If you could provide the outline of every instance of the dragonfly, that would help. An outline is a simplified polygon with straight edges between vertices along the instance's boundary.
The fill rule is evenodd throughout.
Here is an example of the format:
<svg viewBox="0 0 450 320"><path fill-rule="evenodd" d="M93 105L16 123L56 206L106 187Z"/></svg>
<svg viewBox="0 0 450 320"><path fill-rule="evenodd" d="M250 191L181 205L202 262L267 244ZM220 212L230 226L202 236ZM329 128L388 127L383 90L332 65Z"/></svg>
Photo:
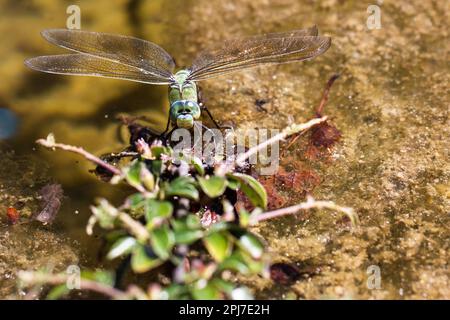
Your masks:
<svg viewBox="0 0 450 320"><path fill-rule="evenodd" d="M309 28L278 33L271 33L223 41L200 52L194 60L191 67L181 69L175 73L175 62L171 55L155 43L129 36L70 29L45 29L41 34L49 42L72 52L68 54L41 56L26 60L25 64L32 69L53 74L90 76L119 79L155 85L167 85L170 106L166 129L163 133L167 133L170 127L192 129L204 110L219 129L218 125L205 105L200 102L197 82L252 67L286 63L311 59L325 52L331 46L331 38L318 35L318 30L315 25Z"/></svg>

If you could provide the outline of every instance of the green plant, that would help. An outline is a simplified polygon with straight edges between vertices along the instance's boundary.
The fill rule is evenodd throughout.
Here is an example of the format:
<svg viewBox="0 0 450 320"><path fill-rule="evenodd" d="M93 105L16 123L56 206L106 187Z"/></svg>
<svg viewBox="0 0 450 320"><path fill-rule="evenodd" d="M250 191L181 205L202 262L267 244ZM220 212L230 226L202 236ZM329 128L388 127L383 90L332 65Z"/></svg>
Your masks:
<svg viewBox="0 0 450 320"><path fill-rule="evenodd" d="M263 241L250 228L261 221L311 208L327 208L340 211L349 216L353 224L357 223L357 216L350 208L340 207L332 202L308 200L296 206L266 212L267 196L265 189L255 178L239 171L240 165L259 148L264 147L291 134L306 130L314 125L326 121L324 116L304 124L291 126L274 138L240 156L232 163L220 163L214 167L203 164L201 159L187 154L178 155L169 147L156 140L150 146L143 140L137 140L137 152L132 161L119 168L105 162L80 148L56 143L53 136L37 141L46 147L63 149L81 154L112 173L111 184L125 183L136 190L117 208L105 199L99 199L96 205L91 207L92 214L87 227L87 233L92 235L95 224L108 232L106 236L110 245L107 258L112 260L130 257L130 269L136 274L150 273L158 267L158 272L165 272L171 280L167 284L157 283L146 284L145 290L133 284L125 291L116 290L110 277L96 277L105 273L85 273L79 288L97 291L115 298L172 299L236 299L251 298L250 291L230 280L232 273L267 275L268 262ZM61 284L68 279L65 275L53 275L46 272L31 273L25 271L19 275L25 285ZM237 192L242 192L255 208L250 211L236 204ZM60 285L50 292L49 298L56 298L68 292Z"/></svg>
<svg viewBox="0 0 450 320"><path fill-rule="evenodd" d="M245 274L262 272L266 265L263 256L264 246L257 236L248 230L245 222L249 219L238 219L243 214L247 214L244 209L236 210L233 206L230 194L242 189L255 206L268 201L263 187L253 177L243 174L232 173L220 174L218 169L208 173L199 160L194 158L179 159L176 161L172 158L173 152L170 148L157 144L146 147L147 152L122 169L124 174L115 178L114 183L123 181L141 191L129 196L120 207L116 208L104 199L99 200L98 205L92 207L93 214L89 228L96 222L104 229L114 232L108 237L112 244L107 257L113 259L131 255L131 269L136 273L145 273L163 264L170 263L175 269L173 283L161 289L157 296L173 299L185 298L208 299L233 298L235 285L220 276L226 270ZM216 215L216 210L222 213L220 220L208 226L200 219L206 215ZM193 257L191 247L195 248ZM240 188L245 184L246 188Z"/></svg>

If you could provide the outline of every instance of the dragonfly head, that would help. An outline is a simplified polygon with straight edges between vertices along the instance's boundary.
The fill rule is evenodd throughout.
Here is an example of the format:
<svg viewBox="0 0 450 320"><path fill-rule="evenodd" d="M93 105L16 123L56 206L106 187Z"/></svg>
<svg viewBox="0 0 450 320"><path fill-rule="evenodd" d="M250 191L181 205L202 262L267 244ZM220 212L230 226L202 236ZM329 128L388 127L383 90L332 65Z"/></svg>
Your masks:
<svg viewBox="0 0 450 320"><path fill-rule="evenodd" d="M188 100L178 100L171 104L170 111L170 118L173 124L180 128L184 128L189 129L193 127L195 120L199 119L201 112L200 108L197 102Z"/></svg>

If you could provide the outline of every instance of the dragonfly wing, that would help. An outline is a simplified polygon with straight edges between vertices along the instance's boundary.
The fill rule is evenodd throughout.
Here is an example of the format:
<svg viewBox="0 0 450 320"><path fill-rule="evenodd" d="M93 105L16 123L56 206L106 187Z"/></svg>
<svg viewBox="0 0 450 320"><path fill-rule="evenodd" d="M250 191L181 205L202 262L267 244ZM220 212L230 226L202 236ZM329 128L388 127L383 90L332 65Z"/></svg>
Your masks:
<svg viewBox="0 0 450 320"><path fill-rule="evenodd" d="M247 39L251 38L252 39L264 39L277 38L290 36L290 37L311 36L318 36L318 29L315 25L309 28L296 30L292 30L288 32L272 33L258 35L247 37Z"/></svg>
<svg viewBox="0 0 450 320"><path fill-rule="evenodd" d="M133 67L105 59L101 59L94 56L83 54L68 54L64 55L60 55L42 56L29 59L25 61L25 64L32 69L44 72L57 74L70 75L95 76L99 77L112 78L132 81L151 84L169 84L170 80L149 72L141 71Z"/></svg>
<svg viewBox="0 0 450 320"><path fill-rule="evenodd" d="M221 74L243 69L263 64L277 64L310 59L321 54L327 50L331 43L331 39L328 37L317 36L317 28L314 27L306 29L282 33L276 33L257 36L234 40L225 41L221 46L202 52L194 61L189 80L204 80Z"/></svg>
<svg viewBox="0 0 450 320"><path fill-rule="evenodd" d="M51 43L70 50L119 63L165 78L170 78L175 67L174 60L164 49L153 43L140 39L128 36L110 34L78 30L58 29L49 29L42 32L43 37Z"/></svg>

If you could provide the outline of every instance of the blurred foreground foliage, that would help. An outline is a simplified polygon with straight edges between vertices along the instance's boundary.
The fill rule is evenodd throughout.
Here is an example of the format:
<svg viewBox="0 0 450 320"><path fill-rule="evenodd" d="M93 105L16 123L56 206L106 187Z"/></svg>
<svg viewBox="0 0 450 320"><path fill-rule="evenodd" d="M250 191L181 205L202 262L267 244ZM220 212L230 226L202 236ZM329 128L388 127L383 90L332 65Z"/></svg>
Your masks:
<svg viewBox="0 0 450 320"><path fill-rule="evenodd" d="M128 196L121 205L115 206L105 199L99 199L91 208L92 214L87 226L87 234L92 235L96 226L106 232L105 237L108 243L107 260L122 259L135 275L145 275L164 274L166 281L151 280L142 287L135 284L127 284L126 290L118 290L122 285L114 274L106 271L81 272L78 280L67 274L55 274L45 271L32 272L24 271L18 275L23 286L35 288L46 284L55 286L46 297L54 300L70 293L70 289L92 290L115 299L251 299L252 295L249 289L240 286L233 281L233 276L237 274L243 275L258 274L269 277L269 262L264 244L261 238L251 231L251 227L263 220L314 208L325 208L340 211L347 215L353 224L358 223L356 214L349 208L340 207L331 202L315 201L311 198L296 206L266 212L268 197L265 189L253 176L246 174L249 167L244 160L259 149L250 150L231 162L219 161L212 165L188 152L177 152L157 138L150 141L140 138L135 141L133 151L126 154L132 158L123 165L113 165L77 147L56 143L53 136L49 135L48 139L37 142L47 147L63 149L81 154L103 169L103 176L112 184L126 184L136 191ZM287 128L272 141L281 140L287 136L306 130L326 120L325 117L312 120L308 123ZM239 202L243 195L247 199Z"/></svg>

